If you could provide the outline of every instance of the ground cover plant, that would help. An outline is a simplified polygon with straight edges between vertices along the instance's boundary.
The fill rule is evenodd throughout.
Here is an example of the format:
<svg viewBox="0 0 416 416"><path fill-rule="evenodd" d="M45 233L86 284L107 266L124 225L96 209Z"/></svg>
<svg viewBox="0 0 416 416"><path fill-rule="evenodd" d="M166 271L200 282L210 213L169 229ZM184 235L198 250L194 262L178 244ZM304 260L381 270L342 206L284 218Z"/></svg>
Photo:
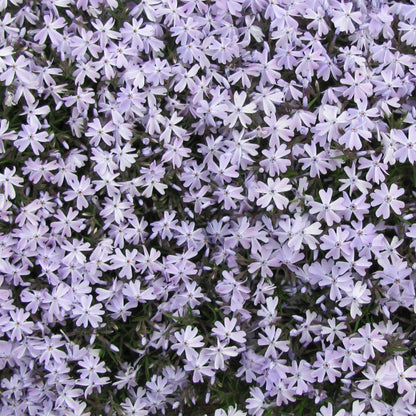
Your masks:
<svg viewBox="0 0 416 416"><path fill-rule="evenodd" d="M366 416L416 414L415 248L416 228L416 103L413 95L416 83L416 3L391 1L279 0L150 0L131 2L112 0L0 0L0 326L0 414L40 416L149 415L220 416L269 415Z"/></svg>

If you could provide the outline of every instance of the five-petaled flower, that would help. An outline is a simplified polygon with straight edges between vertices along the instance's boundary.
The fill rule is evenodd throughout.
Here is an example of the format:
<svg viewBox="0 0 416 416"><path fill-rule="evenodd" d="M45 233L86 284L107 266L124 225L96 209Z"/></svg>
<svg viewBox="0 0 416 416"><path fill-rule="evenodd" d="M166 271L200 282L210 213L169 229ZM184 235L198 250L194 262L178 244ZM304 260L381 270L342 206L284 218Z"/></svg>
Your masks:
<svg viewBox="0 0 416 416"><path fill-rule="evenodd" d="M404 188L400 188L395 184L391 184L390 190L385 183L381 183L381 189L376 190L370 195L372 198L371 207L378 207L376 214L377 216L381 216L385 219L389 218L391 213L390 209L392 209L395 213L399 215L401 214L401 209L405 207L405 203L397 199L405 193Z"/></svg>

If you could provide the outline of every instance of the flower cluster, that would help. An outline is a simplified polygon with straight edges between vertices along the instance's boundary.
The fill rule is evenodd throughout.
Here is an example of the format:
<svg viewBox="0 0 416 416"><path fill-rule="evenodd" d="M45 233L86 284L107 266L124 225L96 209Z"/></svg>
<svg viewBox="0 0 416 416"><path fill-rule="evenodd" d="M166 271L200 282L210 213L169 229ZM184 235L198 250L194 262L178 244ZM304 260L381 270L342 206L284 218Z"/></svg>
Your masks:
<svg viewBox="0 0 416 416"><path fill-rule="evenodd" d="M149 0L124 4L115 0L1 0L0 5L0 88L3 100L0 124L0 413L6 415L182 415L246 416L305 414L303 408L318 416L415 415L416 409L415 313L416 163L416 104L413 95L416 85L416 4L391 0L218 0Z"/></svg>

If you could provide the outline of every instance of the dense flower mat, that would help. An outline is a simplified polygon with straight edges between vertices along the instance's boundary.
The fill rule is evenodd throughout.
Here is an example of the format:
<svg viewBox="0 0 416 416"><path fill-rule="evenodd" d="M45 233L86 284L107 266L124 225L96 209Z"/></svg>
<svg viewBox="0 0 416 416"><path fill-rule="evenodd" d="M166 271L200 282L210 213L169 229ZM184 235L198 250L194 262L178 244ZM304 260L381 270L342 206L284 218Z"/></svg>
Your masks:
<svg viewBox="0 0 416 416"><path fill-rule="evenodd" d="M391 1L281 0L146 0L129 3L113 0L0 0L0 302L0 412L1 416L162 415L216 416L271 415L368 416L416 414L415 316L416 160L416 55L416 3Z"/></svg>

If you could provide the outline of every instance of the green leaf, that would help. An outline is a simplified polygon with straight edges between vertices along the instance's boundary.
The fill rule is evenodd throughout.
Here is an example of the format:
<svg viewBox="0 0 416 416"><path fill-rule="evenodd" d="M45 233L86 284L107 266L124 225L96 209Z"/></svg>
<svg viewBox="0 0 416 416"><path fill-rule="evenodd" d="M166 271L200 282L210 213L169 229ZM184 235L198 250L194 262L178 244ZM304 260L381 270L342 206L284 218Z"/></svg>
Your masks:
<svg viewBox="0 0 416 416"><path fill-rule="evenodd" d="M308 110L312 109L312 108L315 103L319 98L319 95L315 96L309 103L307 109L308 107Z"/></svg>

